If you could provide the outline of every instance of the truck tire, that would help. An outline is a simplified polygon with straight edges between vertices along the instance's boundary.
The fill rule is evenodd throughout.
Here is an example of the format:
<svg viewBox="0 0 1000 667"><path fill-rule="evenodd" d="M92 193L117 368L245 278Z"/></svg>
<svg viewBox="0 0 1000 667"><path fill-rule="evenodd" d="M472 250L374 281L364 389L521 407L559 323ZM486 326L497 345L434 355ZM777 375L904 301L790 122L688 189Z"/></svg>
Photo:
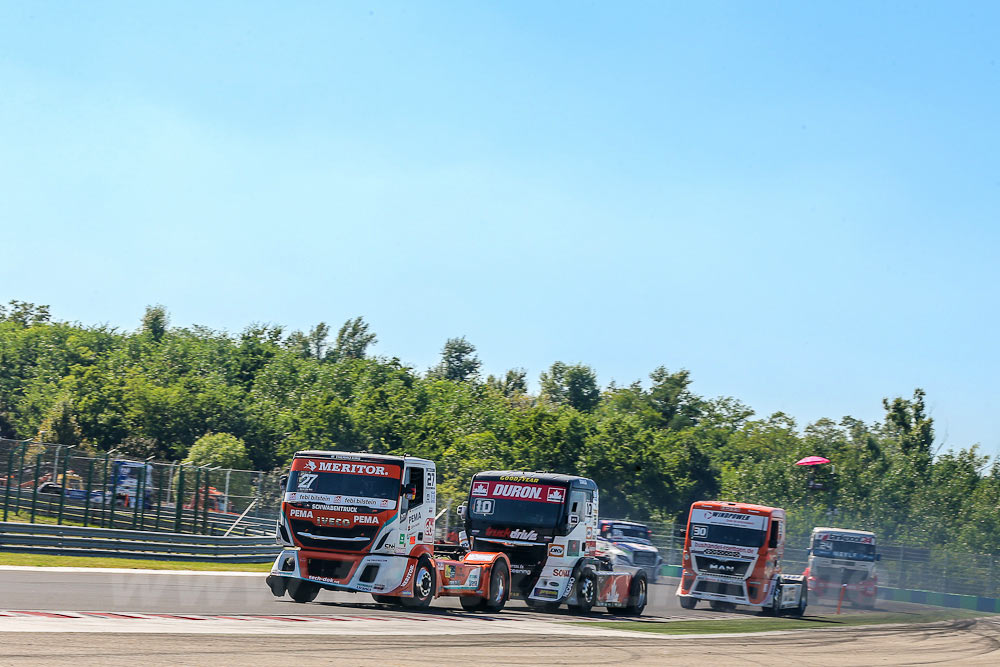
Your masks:
<svg viewBox="0 0 1000 667"><path fill-rule="evenodd" d="M698 598L686 596L679 596L679 603L681 608L689 610L695 609L698 602Z"/></svg>
<svg viewBox="0 0 1000 667"><path fill-rule="evenodd" d="M372 594L374 601L382 604L397 605L401 604L401 600L399 597L393 596L376 594Z"/></svg>
<svg viewBox="0 0 1000 667"><path fill-rule="evenodd" d="M511 581L509 570L505 561L501 560L497 560L491 569L489 592L489 597L483 600L486 611L495 612L501 611L504 607L509 597Z"/></svg>
<svg viewBox="0 0 1000 667"><path fill-rule="evenodd" d="M315 583L298 579L291 579L287 585L287 591L292 600L298 603L305 603L312 602L317 596L321 586Z"/></svg>
<svg viewBox="0 0 1000 667"><path fill-rule="evenodd" d="M629 603L623 611L623 615L636 617L641 616L646 606L648 595L648 583L647 578L644 572L640 571L631 579L629 590Z"/></svg>
<svg viewBox="0 0 1000 667"><path fill-rule="evenodd" d="M589 613L596 602L597 592L597 579L595 574L592 569L586 568L581 573L576 583L576 594L577 604L567 606L572 613L579 614L584 614Z"/></svg>
<svg viewBox="0 0 1000 667"><path fill-rule="evenodd" d="M781 616L781 610L780 603L782 594L780 581L775 581L773 585L770 603L770 606L762 608L762 614L769 616Z"/></svg>
<svg viewBox="0 0 1000 667"><path fill-rule="evenodd" d="M401 599L403 605L412 608L425 608L429 606L434 596L435 590L435 574L434 569L426 558L420 558L413 576L412 590L413 596Z"/></svg>
<svg viewBox="0 0 1000 667"><path fill-rule="evenodd" d="M792 617L800 618L804 615L808 602L808 588L803 584L800 594L799 605L793 609L787 610L786 614Z"/></svg>

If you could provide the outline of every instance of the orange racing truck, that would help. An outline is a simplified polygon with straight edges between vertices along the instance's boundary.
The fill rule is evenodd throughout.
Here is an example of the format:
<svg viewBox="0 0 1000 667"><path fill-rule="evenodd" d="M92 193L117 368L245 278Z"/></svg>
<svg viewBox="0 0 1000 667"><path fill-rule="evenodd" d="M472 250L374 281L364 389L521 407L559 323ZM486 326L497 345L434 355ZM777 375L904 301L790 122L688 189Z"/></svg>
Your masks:
<svg viewBox="0 0 1000 667"><path fill-rule="evenodd" d="M285 482L276 539L285 547L276 559L266 581L275 597L287 594L296 602L312 602L321 590L370 593L376 602L419 608L428 606L433 598L442 595L462 596L463 608L501 610L508 599L510 564L505 554L476 552L463 548L435 555L436 468L434 462L416 457L312 450L296 452Z"/></svg>
<svg viewBox="0 0 1000 667"><path fill-rule="evenodd" d="M768 614L802 616L807 606L808 594L803 576L782 574L781 566L784 549L786 517L783 509L750 504L729 502L699 501L691 505L682 558L682 575L677 594L681 607L692 610L700 600L707 600L713 610L731 610L738 604L754 607Z"/></svg>

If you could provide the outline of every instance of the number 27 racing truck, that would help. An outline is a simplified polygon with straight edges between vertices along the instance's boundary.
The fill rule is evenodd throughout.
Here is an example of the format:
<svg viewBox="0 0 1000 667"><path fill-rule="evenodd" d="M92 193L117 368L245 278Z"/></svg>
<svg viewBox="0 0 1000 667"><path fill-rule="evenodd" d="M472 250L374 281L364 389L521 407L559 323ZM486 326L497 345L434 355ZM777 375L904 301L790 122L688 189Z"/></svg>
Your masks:
<svg viewBox="0 0 1000 667"><path fill-rule="evenodd" d="M596 483L584 477L549 473L510 471L489 471L476 474L472 479L468 503L459 508L473 552L502 552L511 566L511 597L522 599L530 606L552 611L564 603L575 613L586 613L594 607L603 607L629 615L641 615L647 601L647 577L641 568L619 565L596 555L596 541L599 494Z"/></svg>
<svg viewBox="0 0 1000 667"><path fill-rule="evenodd" d="M785 513L782 509L741 503L700 501L691 505L682 558L682 575L677 594L682 608L693 609L699 600L708 600L713 610L728 610L739 604L758 608L768 614L802 616L806 610L808 594L803 575L784 575L781 570L785 536Z"/></svg>

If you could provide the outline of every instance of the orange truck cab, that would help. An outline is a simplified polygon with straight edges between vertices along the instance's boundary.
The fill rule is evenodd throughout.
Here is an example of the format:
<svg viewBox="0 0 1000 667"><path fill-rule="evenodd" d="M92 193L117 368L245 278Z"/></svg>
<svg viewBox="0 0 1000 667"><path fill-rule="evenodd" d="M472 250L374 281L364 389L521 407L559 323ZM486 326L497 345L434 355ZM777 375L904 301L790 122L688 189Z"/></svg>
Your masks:
<svg viewBox="0 0 1000 667"><path fill-rule="evenodd" d="M677 594L681 607L692 610L700 600L707 600L713 610L728 610L740 605L755 607L771 614L801 616L806 609L808 594L803 576L782 574L781 567L785 541L786 519L784 509L743 503L708 501L692 503L687 526L682 559L682 575Z"/></svg>

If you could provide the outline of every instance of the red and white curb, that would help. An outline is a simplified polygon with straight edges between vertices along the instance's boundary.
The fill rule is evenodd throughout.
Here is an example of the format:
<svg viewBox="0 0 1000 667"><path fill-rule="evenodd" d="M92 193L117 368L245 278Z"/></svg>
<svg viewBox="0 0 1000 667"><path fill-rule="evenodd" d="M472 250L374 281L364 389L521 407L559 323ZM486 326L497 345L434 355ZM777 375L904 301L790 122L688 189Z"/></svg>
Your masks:
<svg viewBox="0 0 1000 667"><path fill-rule="evenodd" d="M1 610L0 615L0 632L98 632L131 633L220 634L268 634L417 635L494 634L498 633L619 636L630 633L602 628L568 624L562 622L511 617L506 618L480 615L457 616L408 614L379 616L289 615L207 615L89 611Z"/></svg>

